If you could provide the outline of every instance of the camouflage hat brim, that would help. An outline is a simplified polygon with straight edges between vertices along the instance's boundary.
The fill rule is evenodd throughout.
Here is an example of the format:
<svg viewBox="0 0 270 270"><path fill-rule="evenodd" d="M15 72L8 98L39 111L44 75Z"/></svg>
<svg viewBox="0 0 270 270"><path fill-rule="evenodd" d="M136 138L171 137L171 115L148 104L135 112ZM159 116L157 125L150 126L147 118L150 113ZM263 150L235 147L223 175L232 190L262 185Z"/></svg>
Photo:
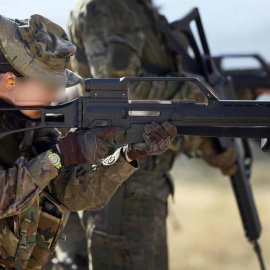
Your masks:
<svg viewBox="0 0 270 270"><path fill-rule="evenodd" d="M64 78L66 82L66 87L74 86L78 84L82 81L81 77L70 70L66 69L61 71L57 71L49 69L46 65L36 59L31 53L24 42L22 41L17 23L5 17L0 15L0 47L3 53L11 65L21 74L26 77L35 78L42 78L46 77L51 78L57 77L58 78Z"/></svg>

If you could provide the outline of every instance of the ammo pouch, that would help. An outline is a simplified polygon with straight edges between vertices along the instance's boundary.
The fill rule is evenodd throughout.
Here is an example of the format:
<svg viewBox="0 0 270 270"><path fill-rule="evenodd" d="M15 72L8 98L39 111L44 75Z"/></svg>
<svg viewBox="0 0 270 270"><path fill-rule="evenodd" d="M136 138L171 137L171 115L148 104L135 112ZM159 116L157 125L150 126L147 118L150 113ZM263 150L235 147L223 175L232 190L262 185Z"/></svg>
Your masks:
<svg viewBox="0 0 270 270"><path fill-rule="evenodd" d="M0 219L0 228L1 232L0 237L0 266L21 269L42 269L43 265L51 259L54 250L68 219L69 211L52 198L48 193L42 192L32 206L24 212L18 215L13 217L14 221L14 233L10 228L7 219ZM5 229L6 233L2 233Z"/></svg>

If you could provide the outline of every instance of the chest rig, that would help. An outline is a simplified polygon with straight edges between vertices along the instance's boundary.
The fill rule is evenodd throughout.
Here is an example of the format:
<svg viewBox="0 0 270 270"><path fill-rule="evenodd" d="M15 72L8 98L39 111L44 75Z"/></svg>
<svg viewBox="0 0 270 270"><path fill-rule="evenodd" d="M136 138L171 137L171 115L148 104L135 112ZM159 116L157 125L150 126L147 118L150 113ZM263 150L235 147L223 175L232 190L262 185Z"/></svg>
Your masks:
<svg viewBox="0 0 270 270"><path fill-rule="evenodd" d="M58 240L62 238L61 233L65 226L69 215L69 211L55 200L49 193L48 187L38 195L33 204L25 211L17 215L6 218L0 219L0 268L7 269L42 269L43 265L50 260ZM17 159L22 156L27 160L29 160L39 155L32 144L34 135L34 131L30 131L14 136L8 136L0 140L0 166L4 169L11 168ZM6 130L11 127L2 125L9 119L4 117L4 121L1 121L1 129ZM12 118L11 120L8 124L12 124ZM28 122L23 125L30 125Z"/></svg>

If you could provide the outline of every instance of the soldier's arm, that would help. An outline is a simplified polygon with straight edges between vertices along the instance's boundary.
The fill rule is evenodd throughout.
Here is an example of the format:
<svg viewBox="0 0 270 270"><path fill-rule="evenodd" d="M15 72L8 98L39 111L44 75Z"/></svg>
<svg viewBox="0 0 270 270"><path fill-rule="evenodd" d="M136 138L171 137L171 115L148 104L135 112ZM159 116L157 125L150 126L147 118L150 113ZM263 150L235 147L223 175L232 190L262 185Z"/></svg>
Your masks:
<svg viewBox="0 0 270 270"><path fill-rule="evenodd" d="M82 209L89 208L98 209L107 203L119 185L131 175L135 171L138 166L136 161L129 163L119 154L116 163L111 166L102 166L95 171L89 166L74 166L71 168L65 168L59 171L54 167L45 153L40 153L37 157L29 161L22 157L18 159L12 168L6 169L0 168L0 192L1 196L0 203L0 218L15 215L24 211L32 205L35 199L45 187L55 187L54 193L59 200L64 203L72 209ZM44 151L48 150L54 144L58 142L60 133L54 129L43 129L35 135L34 144L43 146L38 150ZM52 179L55 184L49 185Z"/></svg>
<svg viewBox="0 0 270 270"><path fill-rule="evenodd" d="M120 184L121 185L138 167L138 163L135 161L128 163L119 149L114 154L107 158L104 162L109 160L111 165L109 166L101 166L94 169L89 165L72 165L62 169L58 172L58 176L52 180L48 186L49 190L57 200L72 211L75 211L87 209L99 209L105 206L108 202ZM43 129L37 132L34 141L35 148L38 144L44 147L39 146L39 150L45 151L51 148L54 144L58 143L60 134L58 130L49 128L47 129Z"/></svg>
<svg viewBox="0 0 270 270"><path fill-rule="evenodd" d="M138 163L135 161L128 163L122 155L117 152L113 156L117 162L109 166L105 166L103 165L94 170L89 166L78 166L62 171L50 184L51 193L65 206L72 211L87 210L85 209L97 210L103 208L109 201L119 186L128 178L129 178L138 167Z"/></svg>
<svg viewBox="0 0 270 270"><path fill-rule="evenodd" d="M177 130L175 126L167 122L160 125L154 122L144 127L144 142L123 147L116 150L114 154L103 159L99 166L95 166L96 170L90 169L83 166L78 166L68 171L59 174L57 178L52 181L51 186L52 184L51 192L57 199L71 211L85 210L87 209L96 210L104 207L108 202L116 190L138 167L137 159L151 155L158 155L165 152L177 134ZM60 151L65 150L62 147ZM97 163L89 163L93 165ZM163 144L165 140L166 145Z"/></svg>
<svg viewBox="0 0 270 270"><path fill-rule="evenodd" d="M6 169L0 169L0 192L1 196L0 203L0 219L8 216L15 215L25 210L30 207L35 199L39 194L48 184L52 179L56 177L58 173L54 166L53 166L45 153L42 153L35 158L27 162L22 156L16 162L12 168Z"/></svg>

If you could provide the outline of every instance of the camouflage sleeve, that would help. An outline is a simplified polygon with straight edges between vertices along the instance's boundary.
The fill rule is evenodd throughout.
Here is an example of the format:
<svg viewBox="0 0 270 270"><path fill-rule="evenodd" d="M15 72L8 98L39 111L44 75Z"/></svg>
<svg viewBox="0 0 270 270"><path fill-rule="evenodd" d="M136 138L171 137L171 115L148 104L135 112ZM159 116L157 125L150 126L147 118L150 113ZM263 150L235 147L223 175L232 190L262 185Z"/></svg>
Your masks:
<svg viewBox="0 0 270 270"><path fill-rule="evenodd" d="M15 215L25 210L30 207L33 203L35 199L39 194L48 184L51 180L57 176L57 171L48 158L45 153L44 153L27 162L22 156L18 159L12 168L8 169L0 169L0 192L1 196L0 203L0 218L4 218L8 216Z"/></svg>
<svg viewBox="0 0 270 270"><path fill-rule="evenodd" d="M117 155L115 163L109 166L104 165L94 170L84 166L78 166L60 173L50 184L50 190L54 197L58 199L61 203L71 211L90 210L97 210L103 208L109 201L119 186L128 178L129 178L138 167L137 161L132 164L128 163L122 156L118 150L113 156Z"/></svg>

